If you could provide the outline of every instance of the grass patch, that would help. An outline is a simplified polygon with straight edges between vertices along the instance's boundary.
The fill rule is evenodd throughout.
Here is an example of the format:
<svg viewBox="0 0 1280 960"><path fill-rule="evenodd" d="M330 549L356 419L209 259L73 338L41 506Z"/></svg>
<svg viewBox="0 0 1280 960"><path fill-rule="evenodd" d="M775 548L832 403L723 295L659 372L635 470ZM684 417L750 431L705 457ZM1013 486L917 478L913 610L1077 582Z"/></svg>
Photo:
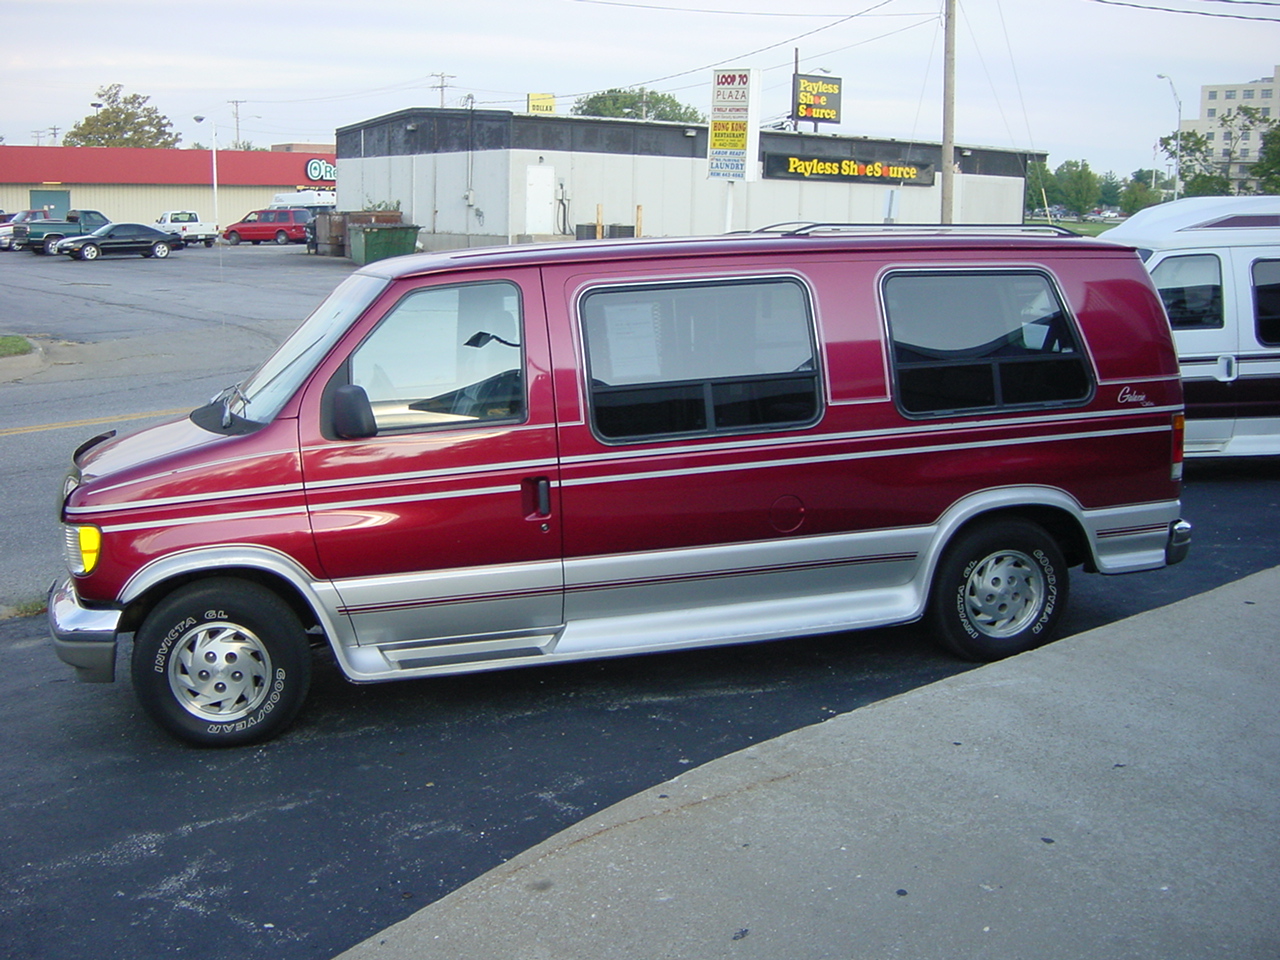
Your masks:
<svg viewBox="0 0 1280 960"><path fill-rule="evenodd" d="M41 598L21 602L9 607L0 606L0 619L11 617L17 618L34 616L45 612L47 608L46 601Z"/></svg>
<svg viewBox="0 0 1280 960"><path fill-rule="evenodd" d="M1085 236L1095 237L1117 225L1121 221L1113 221L1101 222L1095 221L1055 220L1053 225L1062 227L1078 234ZM1040 220L1027 220L1026 224L1039 226L1048 225L1048 221Z"/></svg>
<svg viewBox="0 0 1280 960"><path fill-rule="evenodd" d="M31 344L23 337L14 335L0 335L0 358L4 357L25 355L32 352Z"/></svg>

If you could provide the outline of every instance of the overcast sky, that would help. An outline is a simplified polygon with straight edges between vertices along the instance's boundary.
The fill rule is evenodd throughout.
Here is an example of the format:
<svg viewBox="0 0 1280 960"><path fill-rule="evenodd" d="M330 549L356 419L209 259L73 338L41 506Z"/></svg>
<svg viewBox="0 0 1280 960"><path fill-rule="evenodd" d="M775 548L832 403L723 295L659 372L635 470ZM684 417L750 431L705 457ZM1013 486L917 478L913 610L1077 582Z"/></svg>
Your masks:
<svg viewBox="0 0 1280 960"><path fill-rule="evenodd" d="M762 68L765 120L786 115L794 50L800 51L802 73L827 70L844 81L844 122L822 132L900 139L941 140L942 35L939 0L449 0L0 0L0 134L8 144L49 144L91 111L96 89L112 82L143 96L172 121L185 146L212 139L195 114L216 120L220 143L235 138L237 100L240 138L259 146L288 142L333 142L335 128L407 107L457 105L472 94L477 106L523 110L527 92L554 93L562 114L585 92L645 84L707 112L713 66ZM1270 77L1280 59L1280 3L1275 0L1126 0L1143 7L1194 10L1210 16L1136 8L1110 0L959 0L956 139L958 143L1049 151L1051 167L1071 158L1123 176L1153 163L1153 143L1175 127L1176 105L1165 74L1172 78L1187 118L1198 115L1200 86Z"/></svg>

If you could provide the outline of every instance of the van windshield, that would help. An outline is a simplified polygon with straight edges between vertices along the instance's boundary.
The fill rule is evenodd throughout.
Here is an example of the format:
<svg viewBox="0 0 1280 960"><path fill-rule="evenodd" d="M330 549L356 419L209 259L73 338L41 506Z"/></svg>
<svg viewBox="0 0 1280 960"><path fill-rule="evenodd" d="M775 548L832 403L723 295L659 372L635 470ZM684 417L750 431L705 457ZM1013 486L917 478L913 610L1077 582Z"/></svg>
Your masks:
<svg viewBox="0 0 1280 960"><path fill-rule="evenodd" d="M385 278L354 274L338 286L256 372L237 388L229 388L224 393L228 412L259 425L270 422L338 339L391 282Z"/></svg>

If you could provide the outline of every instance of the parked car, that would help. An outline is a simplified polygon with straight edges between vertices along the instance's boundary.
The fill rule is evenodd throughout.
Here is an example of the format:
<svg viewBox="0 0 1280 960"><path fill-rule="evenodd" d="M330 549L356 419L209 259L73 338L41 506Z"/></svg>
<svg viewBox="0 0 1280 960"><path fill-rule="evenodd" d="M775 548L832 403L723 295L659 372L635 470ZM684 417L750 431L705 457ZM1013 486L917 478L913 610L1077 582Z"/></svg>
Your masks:
<svg viewBox="0 0 1280 960"><path fill-rule="evenodd" d="M1187 404L1187 455L1192 456L1252 456L1280 454L1280 196L1187 198L1146 208L1103 235L1105 239L1138 247L1164 302L1179 353Z"/></svg>
<svg viewBox="0 0 1280 960"><path fill-rule="evenodd" d="M131 677L143 710L171 735L196 744L238 744L266 738L287 727L308 691L313 642L328 644L340 669L355 682L434 676L826 633L926 620L931 634L957 655L983 661L1022 652L1052 638L1068 604L1070 566L1111 575L1163 567L1186 555L1191 527L1180 519L1183 395L1169 326L1150 278L1133 250L1053 230L934 227L863 233L824 226L768 235L492 248L374 261L348 278L254 374L185 417L127 437L99 436L78 447L60 508L70 576L50 593L49 618L58 654L86 680L112 680L119 638L132 634Z"/></svg>
<svg viewBox="0 0 1280 960"><path fill-rule="evenodd" d="M34 220L44 220L51 219L51 214L44 210L24 210L5 214L0 225L0 251L7 251L16 248L13 243L13 238L15 226L20 223L27 223Z"/></svg>
<svg viewBox="0 0 1280 960"><path fill-rule="evenodd" d="M124 254L139 254L144 257L166 258L172 251L184 248L182 236L174 232L164 232L143 223L109 223L86 235L66 238L55 243L53 252L67 255L74 259L93 260L105 255Z"/></svg>
<svg viewBox="0 0 1280 960"><path fill-rule="evenodd" d="M291 208L271 209L253 211L240 221L229 226L222 235L232 246L247 240L256 245L266 240L281 244L306 241L305 225L314 217L308 208Z"/></svg>

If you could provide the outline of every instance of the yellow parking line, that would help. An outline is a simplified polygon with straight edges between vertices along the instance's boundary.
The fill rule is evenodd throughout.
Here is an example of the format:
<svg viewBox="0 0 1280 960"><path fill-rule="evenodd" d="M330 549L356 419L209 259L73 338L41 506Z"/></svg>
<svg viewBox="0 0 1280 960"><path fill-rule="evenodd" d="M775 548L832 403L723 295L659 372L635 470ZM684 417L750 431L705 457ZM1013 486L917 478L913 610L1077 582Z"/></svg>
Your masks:
<svg viewBox="0 0 1280 960"><path fill-rule="evenodd" d="M0 429L0 436L5 436L49 431L105 424L131 420L170 416L189 413L189 407L171 410L154 411L127 415L121 415L22 427Z"/></svg>

